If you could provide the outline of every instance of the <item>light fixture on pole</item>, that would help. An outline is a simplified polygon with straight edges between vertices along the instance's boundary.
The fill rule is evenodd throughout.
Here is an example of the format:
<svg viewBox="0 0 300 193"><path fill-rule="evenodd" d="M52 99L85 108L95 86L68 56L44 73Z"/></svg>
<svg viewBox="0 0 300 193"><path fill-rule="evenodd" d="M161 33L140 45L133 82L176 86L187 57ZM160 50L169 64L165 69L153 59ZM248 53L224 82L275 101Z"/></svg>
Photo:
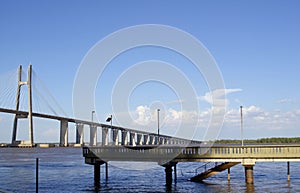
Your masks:
<svg viewBox="0 0 300 193"><path fill-rule="evenodd" d="M159 129L160 129L159 126L160 128L159 121L159 115L160 109L157 109L157 117L158 129L157 128L158 133L157 131L158 135L160 134Z"/></svg>
<svg viewBox="0 0 300 193"><path fill-rule="evenodd" d="M241 122L241 126L240 124L241 130L241 140L242 146L244 146L244 142L243 139L244 138L243 134L244 136L243 131L243 115L242 108L244 107L240 106L240 110Z"/></svg>
<svg viewBox="0 0 300 193"><path fill-rule="evenodd" d="M106 122L110 122L112 127L112 115L110 115L106 120Z"/></svg>

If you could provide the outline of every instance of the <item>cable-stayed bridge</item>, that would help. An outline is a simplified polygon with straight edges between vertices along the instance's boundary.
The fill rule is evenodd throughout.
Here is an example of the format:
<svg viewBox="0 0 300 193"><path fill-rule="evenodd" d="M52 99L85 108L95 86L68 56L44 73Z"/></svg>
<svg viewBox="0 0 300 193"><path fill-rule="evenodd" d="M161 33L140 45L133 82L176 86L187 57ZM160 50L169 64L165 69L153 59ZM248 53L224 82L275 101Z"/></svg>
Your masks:
<svg viewBox="0 0 300 193"><path fill-rule="evenodd" d="M220 163L209 167L206 163L203 171L191 178L191 181L201 181L204 179L227 169L228 173L228 181L230 178L230 167L240 163L245 167L245 179L247 183L253 183L253 168L256 162L288 162L288 178L289 180L290 172L289 161L300 161L300 145L274 145L234 146L214 145L207 142L193 141L176 137L153 133L101 123L73 118L64 115L62 108L58 107L62 114L58 114L45 97L41 97L33 96L32 89L37 87L33 84L32 71L32 66L29 64L27 75L27 81L23 80L24 73L21 66L19 66L16 80L10 76L5 77L5 82L1 81L0 90L0 113L6 113L14 115L11 144L13 146L18 146L35 147L33 117L59 121L60 125L59 131L59 145L65 147L69 146L68 136L69 124L76 124L76 143L83 147L83 155L85 159L85 163L94 165L94 175L95 183L98 184L100 180L100 165L112 161L131 161L156 162L165 168L166 184L172 184L173 168L175 181L177 177L176 166L177 162L209 162ZM28 119L28 140L17 140L18 124L19 119ZM40 99L45 102L51 112L49 113L41 112L35 112L33 108L40 109L41 104ZM84 126L89 126L90 132L90 140L87 145L84 141ZM21 88L27 85L27 89L24 93ZM97 135L101 135L101 140L97 142ZM9 108L11 103L14 103L15 108ZM15 80L15 87L10 80ZM97 131L99 127L101 134Z"/></svg>
<svg viewBox="0 0 300 193"><path fill-rule="evenodd" d="M57 111L51 105L44 96L38 97L34 97L32 88L37 88L33 81L33 75L32 66L29 64L27 77L27 81L23 81L24 73L21 66L19 66L17 76L18 78L16 82L17 88L11 90L12 84L8 84L9 88L4 89L6 94L1 94L1 105L6 106L4 100L11 101L7 103L13 103L11 98L15 99L15 109L0 107L0 112L13 114L15 115L14 120L11 144L14 146L35 146L34 142L33 117L56 120L60 122L60 137L59 142L60 146L69 146L68 137L68 127L69 123L74 123L76 126L76 144L84 145L84 133L83 129L84 125L90 126L90 139L89 146L97 146L97 128L102 128L102 143L107 145L110 144L137 145L144 144L155 145L167 143L176 143L180 144L187 143L188 140L152 133L126 128L85 120L71 118L65 115L66 114L58 104L53 97L49 98L53 100L60 112L66 116L58 115ZM28 119L29 140L17 140L18 124L18 119ZM49 110L50 108L50 113L36 112L32 111L35 106L39 111L42 102L37 102L37 105L34 105L34 98L38 101L45 102ZM24 85L28 87L25 94L21 92ZM37 89L35 89L37 95L42 92ZM48 91L46 95L52 96ZM15 96L10 92L16 92ZM121 139L119 139L119 135L123 135ZM27 94L27 104L25 99ZM29 109L27 110L21 110L19 109ZM23 103L23 108L20 107ZM13 80L13 78L8 78Z"/></svg>

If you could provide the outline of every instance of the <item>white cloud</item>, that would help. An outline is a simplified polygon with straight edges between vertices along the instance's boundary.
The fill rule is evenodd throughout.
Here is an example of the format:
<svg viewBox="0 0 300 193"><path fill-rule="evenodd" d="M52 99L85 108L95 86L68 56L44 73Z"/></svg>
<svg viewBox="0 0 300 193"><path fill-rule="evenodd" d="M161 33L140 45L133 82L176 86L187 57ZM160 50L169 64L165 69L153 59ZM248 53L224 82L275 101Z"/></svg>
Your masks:
<svg viewBox="0 0 300 193"><path fill-rule="evenodd" d="M285 112L282 112L278 110L268 111L262 108L252 105L247 107L243 107L243 115L244 127L250 129L255 129L260 128L266 132L272 130L283 130L282 134L284 135L284 131L290 129L297 129L294 127L300 123L300 109L297 109ZM228 127L238 127L240 123L240 109L231 109L226 112L225 121Z"/></svg>
<svg viewBox="0 0 300 193"><path fill-rule="evenodd" d="M178 111L171 108L169 109L168 110L165 119L165 123L168 124L176 124L192 122L196 120L198 115L199 114L195 111Z"/></svg>
<svg viewBox="0 0 300 193"><path fill-rule="evenodd" d="M226 95L231 93L238 92L242 91L242 89L218 89L208 92L206 92L204 96L202 96L198 97L198 99L206 102L212 105L217 106L225 106L230 102L226 99Z"/></svg>
<svg viewBox="0 0 300 193"><path fill-rule="evenodd" d="M277 102L277 103L282 104L291 104L295 103L295 100L287 98L282 98L284 99L279 99Z"/></svg>
<svg viewBox="0 0 300 193"><path fill-rule="evenodd" d="M133 120L136 121L134 122L140 125L146 125L150 123L151 119L152 115L151 117L151 112L149 107L148 106L144 106L140 105L141 106L136 107L135 113L137 114L137 119Z"/></svg>
<svg viewBox="0 0 300 193"><path fill-rule="evenodd" d="M242 91L241 89L226 89L224 90L217 90L210 92L199 98L201 100L212 104L212 97L216 100L215 104L205 109L201 109L199 112L195 111L179 110L175 108L161 109L160 119L161 127L167 130L175 130L179 127L192 127L192 123L196 123L200 135L195 137L199 139L205 134L205 130L209 127L213 128L219 126L224 121L221 115L225 112L224 125L222 129L224 133L235 130L239 129L241 117L240 116L240 108L223 110L218 106L225 102L226 105L230 102L225 98L227 94ZM261 137L262 135L266 136L280 135L284 136L287 135L293 135L292 132L297 132L297 127L300 123L300 109L296 109L288 111L282 111L277 109L273 110L267 110L261 107L253 105L243 106L243 112L244 130L257 138ZM143 125L149 125L154 132L157 127L157 112L146 105L142 105L137 107L134 113L135 117L134 122ZM218 118L212 120L212 114ZM238 137L239 133L231 133Z"/></svg>

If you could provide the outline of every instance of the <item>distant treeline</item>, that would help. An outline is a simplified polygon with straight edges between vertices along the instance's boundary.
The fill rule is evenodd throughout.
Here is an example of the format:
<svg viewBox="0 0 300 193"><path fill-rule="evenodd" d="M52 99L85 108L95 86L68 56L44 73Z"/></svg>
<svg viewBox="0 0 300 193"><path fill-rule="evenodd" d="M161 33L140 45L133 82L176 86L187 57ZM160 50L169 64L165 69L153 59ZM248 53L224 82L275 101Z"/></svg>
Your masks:
<svg viewBox="0 0 300 193"><path fill-rule="evenodd" d="M283 143L287 144L287 143L291 144L300 143L300 137L288 138L281 137L277 138L273 137L275 138L270 138L252 139L246 139L244 140L244 144L279 144ZM215 143L223 144L241 144L241 140L232 139L223 139L221 140L216 140Z"/></svg>

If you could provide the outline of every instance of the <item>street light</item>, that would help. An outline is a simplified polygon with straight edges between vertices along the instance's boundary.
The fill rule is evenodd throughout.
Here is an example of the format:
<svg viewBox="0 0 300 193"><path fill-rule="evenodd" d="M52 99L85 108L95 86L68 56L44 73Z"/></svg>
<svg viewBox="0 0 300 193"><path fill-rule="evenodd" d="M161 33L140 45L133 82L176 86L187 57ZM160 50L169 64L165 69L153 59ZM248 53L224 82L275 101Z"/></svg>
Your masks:
<svg viewBox="0 0 300 193"><path fill-rule="evenodd" d="M93 116L95 112L93 109L91 116L91 122L93 122Z"/></svg>
<svg viewBox="0 0 300 193"><path fill-rule="evenodd" d="M106 122L110 122L112 127L112 115L110 115L106 120Z"/></svg>
<svg viewBox="0 0 300 193"><path fill-rule="evenodd" d="M158 136L159 134L159 125L160 127L159 122L159 113L160 109L157 109L157 117L158 127L157 131L158 129Z"/></svg>
<svg viewBox="0 0 300 193"><path fill-rule="evenodd" d="M240 124L241 130L241 140L242 146L244 146L244 142L243 139L244 138L243 134L244 136L243 131L243 117L242 108L244 107L240 106L240 110L241 122L241 126Z"/></svg>

